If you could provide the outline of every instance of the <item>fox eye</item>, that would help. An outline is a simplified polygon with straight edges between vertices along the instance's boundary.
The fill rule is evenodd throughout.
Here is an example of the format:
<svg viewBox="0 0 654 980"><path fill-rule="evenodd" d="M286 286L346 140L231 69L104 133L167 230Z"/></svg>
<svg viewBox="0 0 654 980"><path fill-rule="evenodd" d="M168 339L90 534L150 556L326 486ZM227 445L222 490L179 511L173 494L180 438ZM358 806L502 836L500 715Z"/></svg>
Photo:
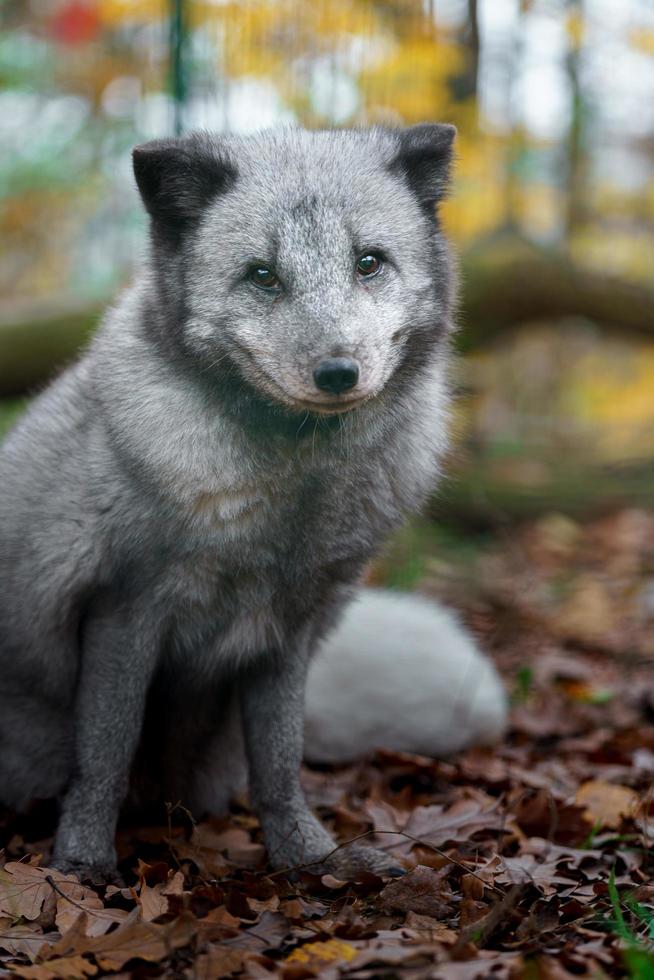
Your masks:
<svg viewBox="0 0 654 980"><path fill-rule="evenodd" d="M356 264L356 271L359 276L363 278L370 278L376 275L381 271L383 263L381 257L374 253L367 253L360 256Z"/></svg>
<svg viewBox="0 0 654 980"><path fill-rule="evenodd" d="M273 270L266 266L257 266L250 267L247 276L249 281L259 288L266 290L275 290L279 288L281 284L279 279Z"/></svg>

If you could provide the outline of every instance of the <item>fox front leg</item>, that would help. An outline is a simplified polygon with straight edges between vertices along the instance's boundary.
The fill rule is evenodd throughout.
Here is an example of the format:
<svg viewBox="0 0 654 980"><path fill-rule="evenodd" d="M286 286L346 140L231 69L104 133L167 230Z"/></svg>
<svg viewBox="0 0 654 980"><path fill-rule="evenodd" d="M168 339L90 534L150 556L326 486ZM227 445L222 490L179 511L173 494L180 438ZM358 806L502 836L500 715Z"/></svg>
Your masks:
<svg viewBox="0 0 654 980"><path fill-rule="evenodd" d="M279 655L260 661L242 682L240 692L245 741L249 767L251 800L260 820L270 863L280 869L315 864L347 880L361 870L396 876L405 872L393 858L371 847L351 845L338 849L334 840L310 810L301 789L299 777L303 745L304 696L308 659L307 654L297 654L286 661Z"/></svg>
<svg viewBox="0 0 654 980"><path fill-rule="evenodd" d="M133 609L113 607L94 611L83 629L81 667L75 706L75 760L71 779L63 798L52 863L60 870L95 879L108 879L116 873L115 831L120 809L127 792L130 770L142 728L147 693L156 663L158 646L152 631L152 618L137 615Z"/></svg>

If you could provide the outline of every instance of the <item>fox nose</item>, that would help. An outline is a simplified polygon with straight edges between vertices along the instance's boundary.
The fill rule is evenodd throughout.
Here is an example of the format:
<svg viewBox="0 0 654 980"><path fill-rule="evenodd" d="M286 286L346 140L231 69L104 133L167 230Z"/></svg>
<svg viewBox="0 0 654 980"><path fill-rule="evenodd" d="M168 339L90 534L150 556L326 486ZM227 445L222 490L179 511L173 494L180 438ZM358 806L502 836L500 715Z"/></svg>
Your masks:
<svg viewBox="0 0 654 980"><path fill-rule="evenodd" d="M314 370L313 375L316 386L323 391L338 395L355 387L359 378L359 365L356 360L346 357L333 357L321 361Z"/></svg>

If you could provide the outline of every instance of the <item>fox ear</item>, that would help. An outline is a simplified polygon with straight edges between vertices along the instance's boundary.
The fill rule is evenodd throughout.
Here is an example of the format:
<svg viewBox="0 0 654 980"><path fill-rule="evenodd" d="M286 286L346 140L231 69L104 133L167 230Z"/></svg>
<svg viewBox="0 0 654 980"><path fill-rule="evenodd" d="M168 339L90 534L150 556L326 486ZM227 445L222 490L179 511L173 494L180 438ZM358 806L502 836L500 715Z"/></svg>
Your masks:
<svg viewBox="0 0 654 980"><path fill-rule="evenodd" d="M218 147L207 137L200 134L180 139L169 139L157 140L137 146L133 151L133 164L135 177L144 205L154 221L170 231L179 232L198 219L210 201L228 188L237 175L233 164L221 155Z"/></svg>
<svg viewBox="0 0 654 980"><path fill-rule="evenodd" d="M457 129L451 124L419 124L398 132L400 146L393 165L403 173L422 204L431 206L443 197L448 187L453 151L453 143Z"/></svg>

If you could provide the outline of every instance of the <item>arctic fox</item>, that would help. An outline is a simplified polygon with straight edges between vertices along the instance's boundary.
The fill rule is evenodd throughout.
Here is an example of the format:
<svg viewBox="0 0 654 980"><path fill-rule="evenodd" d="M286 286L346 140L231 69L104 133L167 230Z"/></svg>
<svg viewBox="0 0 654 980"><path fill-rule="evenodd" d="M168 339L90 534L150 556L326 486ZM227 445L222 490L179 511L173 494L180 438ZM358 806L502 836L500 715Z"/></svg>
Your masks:
<svg viewBox="0 0 654 980"><path fill-rule="evenodd" d="M447 183L454 128L435 124L397 130L323 131L281 130L244 138L198 134L146 144L134 150L135 177L151 222L150 261L105 320L87 352L33 403L0 450L0 799L13 806L50 795L62 800L53 861L63 870L110 876L115 868L114 828L124 800L181 800L194 812L219 809L247 766L251 799L260 819L269 859L276 868L323 862L336 875L364 869L393 873L392 857L367 846L353 845L334 852L334 842L307 806L299 784L306 674L315 646L337 620L367 563L390 531L421 505L435 485L446 440L447 372L454 280L436 209Z"/></svg>

